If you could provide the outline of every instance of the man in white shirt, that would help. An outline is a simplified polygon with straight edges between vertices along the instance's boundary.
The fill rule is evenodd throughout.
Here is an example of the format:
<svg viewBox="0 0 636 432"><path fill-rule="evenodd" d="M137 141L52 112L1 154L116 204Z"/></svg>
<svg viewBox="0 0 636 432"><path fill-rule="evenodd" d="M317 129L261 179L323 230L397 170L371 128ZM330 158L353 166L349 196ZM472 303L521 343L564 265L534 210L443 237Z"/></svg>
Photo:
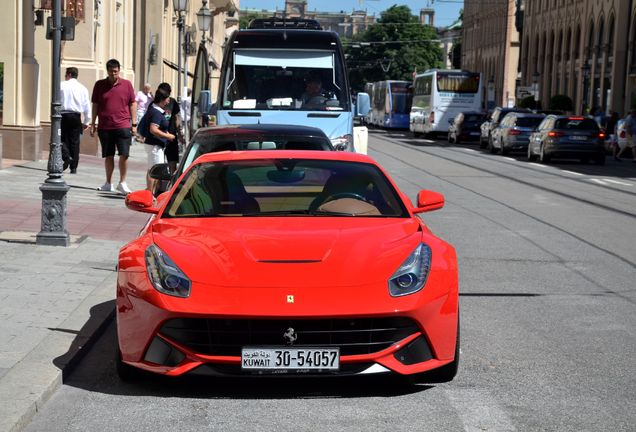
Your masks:
<svg viewBox="0 0 636 432"><path fill-rule="evenodd" d="M62 100L61 113L62 117L61 124L62 156L64 164L63 169L70 167L71 175L76 173L79 160L80 148L80 141L83 130L88 128L91 117L91 106L88 89L77 80L78 74L78 69L74 67L70 67L66 69L65 79L60 86Z"/></svg>

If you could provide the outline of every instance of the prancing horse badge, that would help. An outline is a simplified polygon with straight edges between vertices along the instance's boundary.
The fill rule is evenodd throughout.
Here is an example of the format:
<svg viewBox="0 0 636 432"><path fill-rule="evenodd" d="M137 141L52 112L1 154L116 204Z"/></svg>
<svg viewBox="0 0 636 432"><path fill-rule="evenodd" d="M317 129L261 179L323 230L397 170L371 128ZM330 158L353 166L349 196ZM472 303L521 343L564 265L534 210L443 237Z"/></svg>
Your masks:
<svg viewBox="0 0 636 432"><path fill-rule="evenodd" d="M294 303L294 295L287 295L287 303Z"/></svg>

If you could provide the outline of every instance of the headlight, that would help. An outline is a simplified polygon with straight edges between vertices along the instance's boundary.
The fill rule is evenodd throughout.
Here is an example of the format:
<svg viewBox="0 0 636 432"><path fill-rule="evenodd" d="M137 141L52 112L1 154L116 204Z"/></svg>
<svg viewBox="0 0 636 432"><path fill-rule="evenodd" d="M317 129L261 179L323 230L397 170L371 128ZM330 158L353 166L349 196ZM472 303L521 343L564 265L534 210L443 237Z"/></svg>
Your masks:
<svg viewBox="0 0 636 432"><path fill-rule="evenodd" d="M414 293L422 289L426 282L430 269L432 252L428 245L421 243L407 258L398 269L391 277L388 282L390 295L395 297L402 296Z"/></svg>
<svg viewBox="0 0 636 432"><path fill-rule="evenodd" d="M332 145L337 149L341 148L344 150L348 150L353 149L353 136L349 134L334 138L332 138L331 141Z"/></svg>
<svg viewBox="0 0 636 432"><path fill-rule="evenodd" d="M191 281L163 251L153 243L146 250L145 257L147 272L151 282L156 290L164 294L182 298L189 297L191 288Z"/></svg>

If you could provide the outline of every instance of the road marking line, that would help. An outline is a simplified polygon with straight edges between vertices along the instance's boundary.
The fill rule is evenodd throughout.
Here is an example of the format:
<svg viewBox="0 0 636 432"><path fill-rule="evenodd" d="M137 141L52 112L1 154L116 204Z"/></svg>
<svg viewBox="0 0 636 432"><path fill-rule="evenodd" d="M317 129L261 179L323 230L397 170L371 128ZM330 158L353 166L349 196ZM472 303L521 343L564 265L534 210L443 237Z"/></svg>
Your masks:
<svg viewBox="0 0 636 432"><path fill-rule="evenodd" d="M541 164L533 162L530 162L527 164L535 166L542 168L549 168L548 166Z"/></svg>
<svg viewBox="0 0 636 432"><path fill-rule="evenodd" d="M517 161L516 159L509 157L504 157L502 158L508 160L513 161Z"/></svg>
<svg viewBox="0 0 636 432"><path fill-rule="evenodd" d="M465 431L471 432L494 431L514 431L516 430L511 420L492 395L486 390L468 389L454 389L445 391L447 396L461 420Z"/></svg>
<svg viewBox="0 0 636 432"><path fill-rule="evenodd" d="M604 179L605 181L616 184L627 186L633 186L633 184L631 183L619 181L611 179Z"/></svg>
<svg viewBox="0 0 636 432"><path fill-rule="evenodd" d="M476 150L475 149L467 148L462 148L462 150L472 152L476 152Z"/></svg>
<svg viewBox="0 0 636 432"><path fill-rule="evenodd" d="M574 175L580 176L584 176L584 174L577 172L575 172L567 170L562 170L562 172L567 173Z"/></svg>
<svg viewBox="0 0 636 432"><path fill-rule="evenodd" d="M609 185L606 182L600 179L589 179L589 180L598 184L600 184L605 186Z"/></svg>

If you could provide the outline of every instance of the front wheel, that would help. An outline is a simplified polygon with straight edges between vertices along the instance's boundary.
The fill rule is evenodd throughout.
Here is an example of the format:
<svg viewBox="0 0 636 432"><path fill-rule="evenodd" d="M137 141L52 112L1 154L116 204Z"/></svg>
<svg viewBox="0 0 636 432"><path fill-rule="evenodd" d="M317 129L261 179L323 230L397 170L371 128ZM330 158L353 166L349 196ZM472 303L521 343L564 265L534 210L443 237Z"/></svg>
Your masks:
<svg viewBox="0 0 636 432"><path fill-rule="evenodd" d="M545 145L541 144L539 158L540 162L544 164L548 164L551 160L551 156L545 152L544 146Z"/></svg>
<svg viewBox="0 0 636 432"><path fill-rule="evenodd" d="M598 154L594 161L596 165L603 166L601 165L605 165L605 162L606 158L604 153Z"/></svg>
<svg viewBox="0 0 636 432"><path fill-rule="evenodd" d="M531 146L528 146L527 155L527 159L530 163L531 162L535 161L537 157L536 156L532 151L531 148Z"/></svg>
<svg viewBox="0 0 636 432"><path fill-rule="evenodd" d="M492 154L496 154L498 151L498 149L494 147L494 139L490 138L489 137L488 148L489 152Z"/></svg>

